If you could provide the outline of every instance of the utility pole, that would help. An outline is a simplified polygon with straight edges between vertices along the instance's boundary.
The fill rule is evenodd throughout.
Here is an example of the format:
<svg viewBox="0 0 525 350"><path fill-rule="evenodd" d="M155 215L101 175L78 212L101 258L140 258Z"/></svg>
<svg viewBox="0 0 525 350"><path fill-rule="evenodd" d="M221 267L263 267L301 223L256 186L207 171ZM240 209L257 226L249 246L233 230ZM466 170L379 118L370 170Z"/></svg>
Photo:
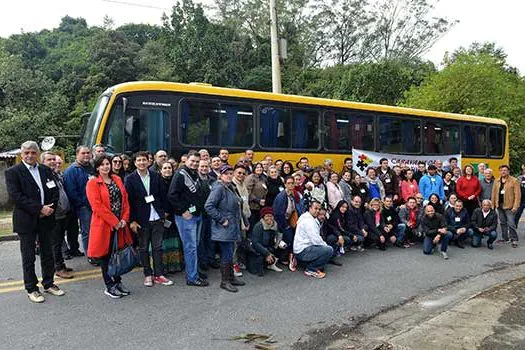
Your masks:
<svg viewBox="0 0 525 350"><path fill-rule="evenodd" d="M272 89L273 93L281 93L281 75L280 66L279 43L277 27L277 15L276 0L270 0L270 16L271 38L271 48L272 70Z"/></svg>

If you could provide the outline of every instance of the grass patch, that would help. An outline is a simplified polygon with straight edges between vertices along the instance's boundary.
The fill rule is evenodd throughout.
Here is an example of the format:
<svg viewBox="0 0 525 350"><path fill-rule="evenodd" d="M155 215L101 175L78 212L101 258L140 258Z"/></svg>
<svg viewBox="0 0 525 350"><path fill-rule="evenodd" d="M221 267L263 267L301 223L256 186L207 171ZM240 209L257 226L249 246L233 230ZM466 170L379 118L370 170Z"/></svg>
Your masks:
<svg viewBox="0 0 525 350"><path fill-rule="evenodd" d="M0 236L12 235L13 234L12 230L13 231L11 227L10 226L8 227L0 227Z"/></svg>

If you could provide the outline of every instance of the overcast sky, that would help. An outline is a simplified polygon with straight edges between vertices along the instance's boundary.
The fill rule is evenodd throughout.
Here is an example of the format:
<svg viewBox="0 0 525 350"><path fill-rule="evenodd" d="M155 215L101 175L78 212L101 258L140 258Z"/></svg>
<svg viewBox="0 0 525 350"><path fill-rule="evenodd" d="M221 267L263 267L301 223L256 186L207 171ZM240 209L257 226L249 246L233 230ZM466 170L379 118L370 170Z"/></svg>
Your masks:
<svg viewBox="0 0 525 350"><path fill-rule="evenodd" d="M508 61L510 65L518 67L522 75L525 73L525 46L523 42L525 2L520 0L441 0L436 6L435 15L459 20L460 22L449 32L426 54L427 58L438 64L442 61L443 56L447 51L451 52L461 46L468 46L475 41L495 41L499 47L503 47L508 56ZM117 26L127 23L139 23L160 24L160 18L163 12L169 12L175 0L45 0L4 0L0 14L0 36L5 37L23 31L28 32L57 27L62 17L66 15L85 18L89 25L100 25L105 15L111 17L115 22ZM132 3L145 4L151 8L126 5L122 3ZM212 4L214 0L195 0L206 5ZM121 3L109 2L116 1Z"/></svg>

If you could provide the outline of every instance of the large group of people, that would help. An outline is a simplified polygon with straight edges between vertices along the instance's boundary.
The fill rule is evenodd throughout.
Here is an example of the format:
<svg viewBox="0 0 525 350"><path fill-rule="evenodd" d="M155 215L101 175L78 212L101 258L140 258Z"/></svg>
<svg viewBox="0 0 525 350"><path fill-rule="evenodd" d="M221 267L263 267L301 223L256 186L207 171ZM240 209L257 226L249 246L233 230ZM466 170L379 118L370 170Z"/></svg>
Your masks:
<svg viewBox="0 0 525 350"><path fill-rule="evenodd" d="M20 238L25 287L31 302L44 302L35 272L35 254L40 253L44 291L56 296L65 294L54 282L54 278L74 278L73 272L64 261L85 254L92 265L100 266L107 297L118 299L130 294L120 276L107 272L112 252L130 245L137 248L146 287L173 285L169 275L184 270L187 286L204 287L209 286L207 271L219 268L221 276L220 288L235 293L246 283L241 278L244 270L262 277L266 272L303 269L306 277L325 278L327 264L342 265L341 255L358 253L368 249L410 248L422 242L423 253L431 256L438 248L443 259L448 259L448 245L452 244L461 249L470 241L471 247L479 248L486 238L486 248L493 250L497 237L497 226L502 230L500 242L518 246L517 226L525 205L525 166L519 178L511 176L507 165L499 166L497 179L493 170L482 164L459 167L457 158L450 158L445 169L442 161L420 162L415 170L403 163L390 168L388 159L380 159L378 167L368 167L363 177L354 170L352 157L346 158L338 172L329 158L319 166L311 165L308 158L302 156L296 164L267 155L256 163L253 150L247 150L233 163L226 148L213 157L206 149L189 151L178 160L169 157L166 151L160 150L153 154L144 151L132 155L109 155L102 144L77 147L75 161L62 173L63 159L51 151L41 153L36 142L28 141L21 145L22 162L6 171L7 188L14 205L13 228Z"/></svg>

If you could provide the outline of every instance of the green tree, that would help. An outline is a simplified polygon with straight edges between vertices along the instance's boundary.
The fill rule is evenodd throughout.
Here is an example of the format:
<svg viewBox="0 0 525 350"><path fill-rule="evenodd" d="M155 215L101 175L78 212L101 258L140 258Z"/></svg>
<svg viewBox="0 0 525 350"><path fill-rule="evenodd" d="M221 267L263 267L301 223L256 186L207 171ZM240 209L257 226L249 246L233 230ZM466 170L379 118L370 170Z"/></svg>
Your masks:
<svg viewBox="0 0 525 350"><path fill-rule="evenodd" d="M525 104L525 84L524 79L517 74L515 69L507 66L504 52L500 49L496 49L494 44L475 44L468 49L459 49L449 57L444 58L446 65L442 71L429 77L419 86L414 86L406 95L404 106L429 109L471 115L477 115L504 119L509 124L510 142L510 156L513 170L518 170L518 164L525 156L525 138L522 131L525 126Z"/></svg>

